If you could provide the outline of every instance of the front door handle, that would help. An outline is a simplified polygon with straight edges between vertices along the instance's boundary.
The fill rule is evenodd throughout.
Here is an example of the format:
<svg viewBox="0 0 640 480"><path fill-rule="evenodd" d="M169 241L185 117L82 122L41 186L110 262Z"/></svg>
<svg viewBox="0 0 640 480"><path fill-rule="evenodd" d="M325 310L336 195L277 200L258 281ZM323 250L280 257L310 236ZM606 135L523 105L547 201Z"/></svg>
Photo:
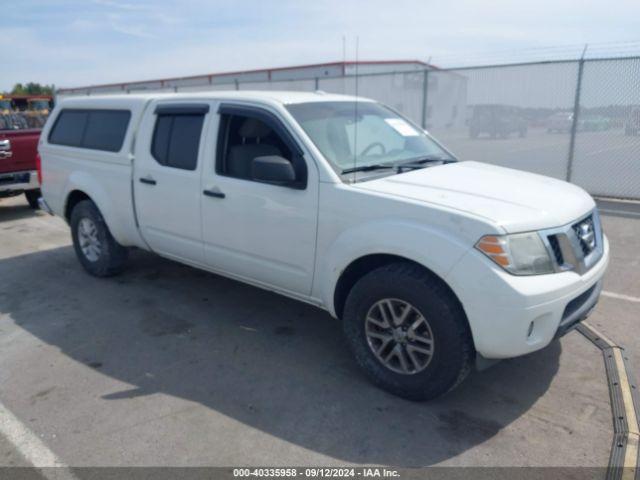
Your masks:
<svg viewBox="0 0 640 480"><path fill-rule="evenodd" d="M157 182L152 178L150 177L142 177L138 180L142 183L150 185L156 185Z"/></svg>
<svg viewBox="0 0 640 480"><path fill-rule="evenodd" d="M204 190L203 193L206 196L218 198L225 198L225 194L219 191L209 190Z"/></svg>
<svg viewBox="0 0 640 480"><path fill-rule="evenodd" d="M12 157L12 152L10 151L0 151L0 159L4 159Z"/></svg>

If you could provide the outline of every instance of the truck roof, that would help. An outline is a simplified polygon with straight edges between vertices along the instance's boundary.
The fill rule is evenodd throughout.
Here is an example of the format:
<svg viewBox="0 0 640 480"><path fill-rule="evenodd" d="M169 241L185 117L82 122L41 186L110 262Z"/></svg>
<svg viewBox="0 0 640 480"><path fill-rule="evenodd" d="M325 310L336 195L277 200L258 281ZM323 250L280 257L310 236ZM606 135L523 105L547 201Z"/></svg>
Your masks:
<svg viewBox="0 0 640 480"><path fill-rule="evenodd" d="M291 104L313 102L355 101L356 100L370 102L374 100L346 95L332 94L319 91L311 92L289 91L251 91L247 90L233 91L208 91L188 93L165 93L159 92L155 93L133 94L77 96L68 97L63 100L66 106L94 104L100 104L104 105L111 104L135 103L142 104L152 99L210 99L214 100L221 99L258 101L269 103Z"/></svg>

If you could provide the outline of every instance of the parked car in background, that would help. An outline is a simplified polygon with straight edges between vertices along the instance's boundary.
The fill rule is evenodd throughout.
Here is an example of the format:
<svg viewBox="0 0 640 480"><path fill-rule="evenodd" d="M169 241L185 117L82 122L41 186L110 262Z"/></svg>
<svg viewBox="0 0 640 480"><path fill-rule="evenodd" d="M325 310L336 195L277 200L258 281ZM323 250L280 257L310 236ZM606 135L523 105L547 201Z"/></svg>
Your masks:
<svg viewBox="0 0 640 480"><path fill-rule="evenodd" d="M37 147L41 129L30 128L29 124L23 113L18 112L0 114L0 198L4 198L24 194L31 208L38 208L38 200L40 193L37 169Z"/></svg>
<svg viewBox="0 0 640 480"><path fill-rule="evenodd" d="M632 109L627 118L625 122L625 135L630 136L634 136L640 134L640 108L637 107Z"/></svg>
<svg viewBox="0 0 640 480"><path fill-rule="evenodd" d="M235 91L192 94L157 94L67 98L57 105L41 136L43 209L67 220L78 260L89 274L103 278L123 270L131 246L316 305L339 319L356 360L374 382L392 393L412 399L429 399L445 393L463 381L475 362L513 357L539 350L586 318L598 300L610 253L594 201L582 188L555 179L478 162L459 162L423 129L384 105L365 99L324 93Z"/></svg>
<svg viewBox="0 0 640 480"><path fill-rule="evenodd" d="M573 113L569 112L558 112L549 117L547 124L547 133L567 133L571 132L572 127L573 123Z"/></svg>
<svg viewBox="0 0 640 480"><path fill-rule="evenodd" d="M578 130L581 131L591 132L600 131L606 131L611 129L611 121L606 117L599 115L582 115L578 117Z"/></svg>
<svg viewBox="0 0 640 480"><path fill-rule="evenodd" d="M469 134L471 138L478 138L481 134L486 134L493 138L506 138L512 134L516 134L520 137L525 137L527 133L527 120L521 115L516 107L501 105L486 104L473 106L473 113L469 123Z"/></svg>

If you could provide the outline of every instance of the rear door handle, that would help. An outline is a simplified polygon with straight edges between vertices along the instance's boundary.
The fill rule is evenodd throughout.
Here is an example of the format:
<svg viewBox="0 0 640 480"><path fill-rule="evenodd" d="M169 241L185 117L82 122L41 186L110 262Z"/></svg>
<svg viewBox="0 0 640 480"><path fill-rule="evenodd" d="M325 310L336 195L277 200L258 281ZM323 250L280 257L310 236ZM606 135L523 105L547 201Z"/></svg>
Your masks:
<svg viewBox="0 0 640 480"><path fill-rule="evenodd" d="M0 151L0 159L3 159L12 157L12 152L10 151Z"/></svg>
<svg viewBox="0 0 640 480"><path fill-rule="evenodd" d="M209 190L204 190L203 193L206 196L218 198L225 198L226 195L223 193L219 191Z"/></svg>
<svg viewBox="0 0 640 480"><path fill-rule="evenodd" d="M147 177L142 177L138 180L142 183L150 185L156 185L157 183L153 178Z"/></svg>

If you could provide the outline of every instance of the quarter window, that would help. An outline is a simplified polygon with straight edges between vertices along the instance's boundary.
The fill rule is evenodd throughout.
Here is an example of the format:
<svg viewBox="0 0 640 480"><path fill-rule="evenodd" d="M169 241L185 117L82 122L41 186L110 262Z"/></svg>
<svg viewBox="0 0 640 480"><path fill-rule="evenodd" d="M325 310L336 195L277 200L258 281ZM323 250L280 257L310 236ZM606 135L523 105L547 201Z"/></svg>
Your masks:
<svg viewBox="0 0 640 480"><path fill-rule="evenodd" d="M60 112L49 135L49 143L54 144L112 152L116 152L121 150L127 130L131 115L130 111L122 110L93 110L65 109Z"/></svg>
<svg viewBox="0 0 640 480"><path fill-rule="evenodd" d="M158 114L154 132L151 151L154 158L158 163L165 166L187 170L195 170L197 166L197 160L202 129L205 114L190 114L176 113L174 114Z"/></svg>

